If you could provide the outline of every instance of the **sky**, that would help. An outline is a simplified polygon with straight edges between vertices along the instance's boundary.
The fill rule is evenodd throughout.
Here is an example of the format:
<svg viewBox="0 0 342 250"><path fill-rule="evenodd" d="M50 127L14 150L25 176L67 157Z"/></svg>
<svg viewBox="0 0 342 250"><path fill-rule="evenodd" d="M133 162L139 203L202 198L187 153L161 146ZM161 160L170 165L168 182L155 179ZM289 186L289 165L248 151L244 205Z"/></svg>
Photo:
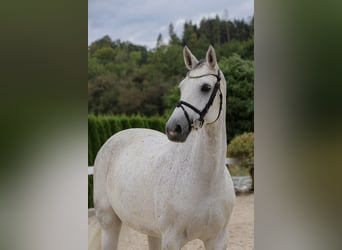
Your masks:
<svg viewBox="0 0 342 250"><path fill-rule="evenodd" d="M227 16L224 12L228 13L228 19L243 19L247 21L254 15L254 0L88 0L88 46L94 41L108 34L114 40L119 39L122 41L129 41L135 44L145 46L150 49L155 47L157 39L159 33L161 33L165 43L169 40L168 31L169 25L172 21L176 34L181 37L184 22L191 20L193 24L198 24L203 17L210 18L217 15L222 19Z"/></svg>

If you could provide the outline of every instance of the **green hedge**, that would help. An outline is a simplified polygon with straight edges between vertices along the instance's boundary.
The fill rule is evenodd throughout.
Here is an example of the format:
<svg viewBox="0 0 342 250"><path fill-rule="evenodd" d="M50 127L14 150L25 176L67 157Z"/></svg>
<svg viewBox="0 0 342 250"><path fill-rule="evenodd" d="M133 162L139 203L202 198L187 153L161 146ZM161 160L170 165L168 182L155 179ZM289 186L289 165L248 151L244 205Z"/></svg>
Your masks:
<svg viewBox="0 0 342 250"><path fill-rule="evenodd" d="M132 128L148 128L160 131L164 133L165 127L166 119L162 117L146 117L138 115L132 116L121 115L119 116L97 116L90 114L88 117L88 165L91 166L93 165L97 154L102 145L114 134L122 130ZM93 177L88 175L88 208L93 207Z"/></svg>

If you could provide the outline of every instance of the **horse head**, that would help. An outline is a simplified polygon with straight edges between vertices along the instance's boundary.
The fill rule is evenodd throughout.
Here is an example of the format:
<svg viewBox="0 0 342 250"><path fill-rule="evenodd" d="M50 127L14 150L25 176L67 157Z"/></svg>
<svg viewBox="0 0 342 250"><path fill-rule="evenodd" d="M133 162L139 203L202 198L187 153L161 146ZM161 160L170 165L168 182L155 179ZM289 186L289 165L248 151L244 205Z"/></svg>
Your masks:
<svg viewBox="0 0 342 250"><path fill-rule="evenodd" d="M185 65L189 70L186 77L181 82L179 85L180 91L180 100L177 105L166 124L166 133L169 140L176 142L184 142L193 129L199 129L208 124L211 124L217 121L221 114L224 95L223 97L222 91L225 87L223 88L221 81L223 77L217 64L216 54L214 48L210 45L206 54L206 58L198 61L186 45L184 48L183 53Z"/></svg>

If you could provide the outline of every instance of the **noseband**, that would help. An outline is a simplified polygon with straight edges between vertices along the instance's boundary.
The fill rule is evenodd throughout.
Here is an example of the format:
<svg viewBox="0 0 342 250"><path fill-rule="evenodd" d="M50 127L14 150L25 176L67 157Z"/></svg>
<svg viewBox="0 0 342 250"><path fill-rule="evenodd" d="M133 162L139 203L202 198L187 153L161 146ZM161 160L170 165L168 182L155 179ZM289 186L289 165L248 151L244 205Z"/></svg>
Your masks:
<svg viewBox="0 0 342 250"><path fill-rule="evenodd" d="M200 129L203 125L204 123L204 118L207 113L209 109L212 105L218 91L220 92L219 97L220 95L220 105L219 112L217 117L213 122L209 123L209 124L213 123L217 121L221 113L222 107L222 93L220 87L220 82L221 78L220 76L220 72L219 69L217 75L215 74L208 74L197 76L187 76L190 78L199 78L211 75L216 77L217 79L210 97L204 108L201 110L198 109L189 103L181 100L177 103L177 107L183 108L182 109L187 120L189 125L189 129L190 131L192 127L196 127L197 129L197 125L198 125ZM199 114L200 118L196 120L191 123L190 118L188 113L185 109L184 106L188 107L198 114ZM196 123L194 122L199 122L199 124L194 124Z"/></svg>

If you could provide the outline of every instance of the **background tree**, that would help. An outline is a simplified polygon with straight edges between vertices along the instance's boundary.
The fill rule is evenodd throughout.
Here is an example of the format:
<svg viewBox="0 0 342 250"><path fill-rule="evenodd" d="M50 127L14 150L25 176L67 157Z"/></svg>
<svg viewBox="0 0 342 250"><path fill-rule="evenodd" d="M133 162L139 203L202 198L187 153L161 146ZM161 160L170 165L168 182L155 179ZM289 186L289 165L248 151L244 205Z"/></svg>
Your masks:
<svg viewBox="0 0 342 250"><path fill-rule="evenodd" d="M225 41L229 43L230 39L229 28L230 25L229 20L229 14L228 9L225 8L224 10L223 17L223 22L221 24L221 31L223 28L223 32L221 32L222 36L220 36L224 39L221 39L221 42L224 43Z"/></svg>
<svg viewBox="0 0 342 250"><path fill-rule="evenodd" d="M174 27L172 23L169 24L169 30L168 28L170 40L169 41L169 45L180 45L180 40L177 36L177 35L174 30Z"/></svg>
<svg viewBox="0 0 342 250"><path fill-rule="evenodd" d="M247 132L254 132L254 66L252 61L248 60L243 60L238 54L233 54L230 58L221 57L219 65L225 76L227 83L227 112L226 116L227 128L227 140L230 141L235 136Z"/></svg>
<svg viewBox="0 0 342 250"><path fill-rule="evenodd" d="M189 47L193 47L196 43L198 38L197 31L197 27L196 25L192 25L192 23L190 20L189 22L185 22L184 25L183 33L182 44L183 46L186 45Z"/></svg>
<svg viewBox="0 0 342 250"><path fill-rule="evenodd" d="M163 40L162 35L160 32L157 38L156 46L157 48L161 46L163 44Z"/></svg>

